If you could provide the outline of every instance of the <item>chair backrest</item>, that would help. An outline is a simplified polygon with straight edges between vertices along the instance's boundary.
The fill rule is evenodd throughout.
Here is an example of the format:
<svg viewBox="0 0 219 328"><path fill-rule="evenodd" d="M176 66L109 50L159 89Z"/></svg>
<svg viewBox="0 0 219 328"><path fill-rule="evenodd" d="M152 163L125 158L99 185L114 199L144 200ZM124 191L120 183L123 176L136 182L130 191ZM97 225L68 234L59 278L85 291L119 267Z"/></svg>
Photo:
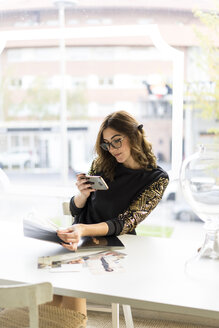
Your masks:
<svg viewBox="0 0 219 328"><path fill-rule="evenodd" d="M72 217L69 207L69 202L63 202L62 204L62 208L64 216L63 215L62 222L62 226L66 228L67 227L71 226L72 225L74 221L74 217Z"/></svg>
<svg viewBox="0 0 219 328"><path fill-rule="evenodd" d="M53 289L51 284L47 282L31 284L7 285L0 285L0 307L4 308L27 307L29 308L30 328L37 328L39 323L38 312L38 305L41 304L52 301L53 297Z"/></svg>
<svg viewBox="0 0 219 328"><path fill-rule="evenodd" d="M69 202L63 202L62 204L63 214L66 215L71 215L71 213L69 207Z"/></svg>

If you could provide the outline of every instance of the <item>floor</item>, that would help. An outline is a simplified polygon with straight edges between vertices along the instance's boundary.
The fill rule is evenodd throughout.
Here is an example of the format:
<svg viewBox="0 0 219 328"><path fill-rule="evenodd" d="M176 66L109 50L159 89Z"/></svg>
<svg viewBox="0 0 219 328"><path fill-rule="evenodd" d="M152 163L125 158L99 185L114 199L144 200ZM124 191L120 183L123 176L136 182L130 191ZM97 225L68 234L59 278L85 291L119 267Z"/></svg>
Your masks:
<svg viewBox="0 0 219 328"><path fill-rule="evenodd" d="M161 320L140 319L134 318L134 327L137 328L212 328L209 326L205 326L186 323L173 322ZM100 312L88 311L88 319L87 328L112 328L112 325L111 314L109 313ZM125 323L123 316L120 316L120 328L126 328Z"/></svg>

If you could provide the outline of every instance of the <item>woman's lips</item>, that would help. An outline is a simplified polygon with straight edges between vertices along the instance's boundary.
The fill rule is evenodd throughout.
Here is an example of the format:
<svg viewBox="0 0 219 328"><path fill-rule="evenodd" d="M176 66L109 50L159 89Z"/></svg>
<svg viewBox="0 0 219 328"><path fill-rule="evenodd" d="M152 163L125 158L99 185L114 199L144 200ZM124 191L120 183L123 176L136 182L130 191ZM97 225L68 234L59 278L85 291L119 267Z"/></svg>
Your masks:
<svg viewBox="0 0 219 328"><path fill-rule="evenodd" d="M113 156L116 158L120 156L122 154L120 153L116 154Z"/></svg>

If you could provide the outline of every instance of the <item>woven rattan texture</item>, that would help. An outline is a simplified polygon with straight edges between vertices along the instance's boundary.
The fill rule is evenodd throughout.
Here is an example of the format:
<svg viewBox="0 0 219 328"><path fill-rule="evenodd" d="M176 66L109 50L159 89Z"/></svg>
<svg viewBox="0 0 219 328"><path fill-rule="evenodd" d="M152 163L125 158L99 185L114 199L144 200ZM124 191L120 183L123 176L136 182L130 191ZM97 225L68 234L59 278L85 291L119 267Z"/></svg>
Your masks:
<svg viewBox="0 0 219 328"><path fill-rule="evenodd" d="M137 328L212 328L212 326L202 325L189 323L177 322L175 321L161 320L137 318L133 317L134 327ZM88 311L88 317L87 328L112 328L112 315L108 313L98 312L92 311ZM120 323L119 327L122 328L126 328L126 327L123 314L120 317Z"/></svg>
<svg viewBox="0 0 219 328"><path fill-rule="evenodd" d="M86 327L86 317L82 314L78 312L68 309L58 307L49 305L39 305L39 328L82 328ZM28 310L25 308L17 308L15 309L7 309L0 312L0 328L20 328L29 327L29 321Z"/></svg>

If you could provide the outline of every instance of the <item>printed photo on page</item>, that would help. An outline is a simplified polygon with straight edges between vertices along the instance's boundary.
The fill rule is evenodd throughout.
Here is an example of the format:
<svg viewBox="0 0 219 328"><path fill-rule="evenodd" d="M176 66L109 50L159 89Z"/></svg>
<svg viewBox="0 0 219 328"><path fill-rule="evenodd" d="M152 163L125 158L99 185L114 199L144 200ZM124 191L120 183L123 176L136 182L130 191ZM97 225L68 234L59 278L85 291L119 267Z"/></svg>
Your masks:
<svg viewBox="0 0 219 328"><path fill-rule="evenodd" d="M82 270L84 261L82 257L80 256L76 256L73 254L70 256L66 256L71 254L67 254L65 255L51 256L47 256L39 257L38 260L38 269L42 269L47 270L51 272L77 272Z"/></svg>
<svg viewBox="0 0 219 328"><path fill-rule="evenodd" d="M113 251L109 250L110 251L105 251L90 255L91 256L83 257L84 261L85 259L85 264L89 269L92 274L106 274L113 273L124 272L124 261L126 254L117 251Z"/></svg>

